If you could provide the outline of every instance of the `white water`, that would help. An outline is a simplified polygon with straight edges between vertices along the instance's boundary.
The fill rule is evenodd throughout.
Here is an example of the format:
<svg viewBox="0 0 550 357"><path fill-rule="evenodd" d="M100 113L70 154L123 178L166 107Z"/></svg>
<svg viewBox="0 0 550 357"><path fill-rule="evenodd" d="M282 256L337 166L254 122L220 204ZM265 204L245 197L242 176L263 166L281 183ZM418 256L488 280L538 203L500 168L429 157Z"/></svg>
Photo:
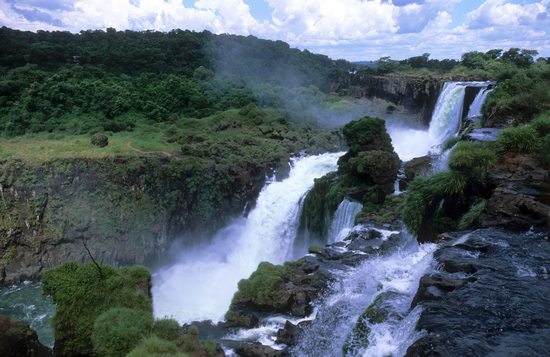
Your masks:
<svg viewBox="0 0 550 357"><path fill-rule="evenodd" d="M310 327L306 329L300 343L293 351L296 356L342 356L342 347L361 314L381 293L392 292L399 293L390 299L392 311L388 320L379 324L370 325L369 344L367 349L358 348L356 354L366 356L402 356L410 344L419 336L413 331L419 314L418 308L409 312L410 304L416 292L420 278L433 264L432 254L436 246L432 244L418 245L410 235L407 244L389 255L376 257L368 260L356 268L340 272L330 294L319 302L316 316Z"/></svg>
<svg viewBox="0 0 550 357"><path fill-rule="evenodd" d="M313 185L314 179L336 169L338 159L343 153L329 153L294 160L288 178L280 182L271 182L262 189L255 208L251 210L247 218L240 218L217 233L210 244L189 249L181 253L176 263L162 269L153 275L153 289L154 313L156 317L170 316L182 323L199 320L221 321L237 288L238 281L249 276L257 267L260 262L265 261L279 264L291 258L293 245L298 226L301 199Z"/></svg>
<svg viewBox="0 0 550 357"><path fill-rule="evenodd" d="M363 206L359 203L345 198L339 205L335 213L329 230L328 239L328 243L332 243L343 240L349 233L351 229L354 226L355 218L361 210Z"/></svg>
<svg viewBox="0 0 550 357"><path fill-rule="evenodd" d="M481 110L484 103L488 94L493 91L490 89L481 88L474 100L470 106L467 117L470 118L480 117L481 115Z"/></svg>
<svg viewBox="0 0 550 357"><path fill-rule="evenodd" d="M429 128L426 130L409 128L404 126L390 123L387 129L392 139L392 143L396 152L402 161L409 161L414 158L424 156L430 154L440 154L441 151L440 146L449 138L457 133L462 119L462 110L464 103L464 96L466 87L482 87L482 90L493 82L446 82L437 100L431 119ZM484 104L481 101L480 107Z"/></svg>

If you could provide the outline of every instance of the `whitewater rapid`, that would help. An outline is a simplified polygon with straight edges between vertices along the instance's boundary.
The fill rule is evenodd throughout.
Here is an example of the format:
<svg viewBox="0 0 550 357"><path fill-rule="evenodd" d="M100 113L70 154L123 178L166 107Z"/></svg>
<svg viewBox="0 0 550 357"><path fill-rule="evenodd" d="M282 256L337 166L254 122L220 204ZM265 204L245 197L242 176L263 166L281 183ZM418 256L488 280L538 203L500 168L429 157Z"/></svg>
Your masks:
<svg viewBox="0 0 550 357"><path fill-rule="evenodd" d="M293 257L293 247L298 228L301 200L314 184L314 179L336 170L338 158L344 153L328 153L320 155L293 159L288 179L278 182L274 181L267 184L260 193L255 208L251 210L248 216L239 218L217 233L211 243L187 249L179 254L177 261L153 274L153 289L154 313L156 317L170 316L182 323L200 320L221 321L228 309L233 295L237 290L238 280L249 277L261 261L280 264Z"/></svg>

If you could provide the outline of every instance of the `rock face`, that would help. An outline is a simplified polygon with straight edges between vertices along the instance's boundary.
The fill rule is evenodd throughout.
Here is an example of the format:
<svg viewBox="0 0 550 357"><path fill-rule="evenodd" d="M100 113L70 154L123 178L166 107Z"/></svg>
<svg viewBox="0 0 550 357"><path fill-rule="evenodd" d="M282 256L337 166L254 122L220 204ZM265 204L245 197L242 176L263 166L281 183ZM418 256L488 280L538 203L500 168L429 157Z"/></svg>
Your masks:
<svg viewBox="0 0 550 357"><path fill-rule="evenodd" d="M385 121L378 118L364 117L358 120L350 122L343 127L343 134L349 147L347 153L338 160L338 170L316 180L314 186L305 198L302 218L303 226L309 233L321 239L326 238L330 221L340 202L347 196L365 205L381 205L385 202L386 196L394 191L394 183L401 163L398 155L394 152L390 137L385 128Z"/></svg>
<svg viewBox="0 0 550 357"><path fill-rule="evenodd" d="M481 226L486 227L500 227L517 230L524 230L533 226L550 231L550 171L539 166L535 158L529 155L515 154L506 154L488 174L489 181L496 187L491 196L487 201L485 214L481 218Z"/></svg>
<svg viewBox="0 0 550 357"><path fill-rule="evenodd" d="M32 165L15 160L0 162L0 286L38 278L43 270L69 260L81 262L90 261L82 242L87 245L96 260L115 265L141 263L162 253L169 245L171 240L183 232L214 230L223 224L233 215L241 213L246 202L253 202L263 185L267 168L245 166L232 174L217 174L213 168L198 168L183 160L147 157L127 157L96 159L67 159ZM202 184L197 185L196 180L200 175Z"/></svg>
<svg viewBox="0 0 550 357"><path fill-rule="evenodd" d="M355 86L355 97L374 97L387 100L402 106L412 114L417 114L425 123L429 122L440 90L443 84L445 79L430 77L426 77L411 75L410 76L399 74L390 74L386 75L361 75L355 76L352 80L352 85Z"/></svg>
<svg viewBox="0 0 550 357"><path fill-rule="evenodd" d="M407 351L407 356L526 355L538 356L549 355L548 337L550 332L550 287L548 280L547 263L550 259L550 243L546 234L526 233L517 233L496 229L480 229L463 236L453 243L443 246L436 251L435 257L442 267L440 272L423 277L412 306L421 305L423 309L416 329L428 331L426 335L414 343Z"/></svg>
<svg viewBox="0 0 550 357"><path fill-rule="evenodd" d="M36 332L32 330L25 324L5 316L0 316L0 356L42 357L47 357L52 356L52 351L39 342Z"/></svg>

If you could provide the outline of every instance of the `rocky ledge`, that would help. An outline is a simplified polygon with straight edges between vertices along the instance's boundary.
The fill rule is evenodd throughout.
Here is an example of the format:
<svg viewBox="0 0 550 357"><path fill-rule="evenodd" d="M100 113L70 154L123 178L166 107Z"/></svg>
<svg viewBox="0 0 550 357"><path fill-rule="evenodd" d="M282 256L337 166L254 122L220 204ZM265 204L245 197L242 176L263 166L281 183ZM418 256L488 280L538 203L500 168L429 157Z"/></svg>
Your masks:
<svg viewBox="0 0 550 357"><path fill-rule="evenodd" d="M444 244L434 254L442 269L436 273L424 276L421 280L419 289L413 302L413 306L420 305L423 309L416 329L427 333L407 350L407 356L435 356L510 355L543 356L550 354L548 339L550 332L550 288L548 270L550 259L550 244L547 234L530 232L517 233L496 229L482 229L466 234L446 235L447 239L455 237L450 243Z"/></svg>

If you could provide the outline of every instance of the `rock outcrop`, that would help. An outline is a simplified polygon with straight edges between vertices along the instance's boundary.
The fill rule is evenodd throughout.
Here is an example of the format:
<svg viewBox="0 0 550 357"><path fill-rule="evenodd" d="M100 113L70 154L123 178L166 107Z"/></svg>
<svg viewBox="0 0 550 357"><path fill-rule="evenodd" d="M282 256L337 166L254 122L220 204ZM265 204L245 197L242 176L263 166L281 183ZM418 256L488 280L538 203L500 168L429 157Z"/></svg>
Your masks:
<svg viewBox="0 0 550 357"><path fill-rule="evenodd" d="M550 232L550 171L541 167L533 156L521 154L505 154L493 169L488 172L488 180L496 187L491 196L487 201L485 213L481 216L481 227L499 227L516 230L523 230L536 227Z"/></svg>
<svg viewBox="0 0 550 357"><path fill-rule="evenodd" d="M426 335L414 343L407 351L407 356L511 355L547 355L550 351L547 341L550 323L550 288L547 282L548 276L545 264L550 258L550 243L546 234L528 233L517 233L496 229L480 229L466 235L462 234L459 239L443 245L435 252L435 257L442 267L439 272L425 276L421 280L419 289L413 302L413 306L419 305L423 308L416 329L426 331Z"/></svg>
<svg viewBox="0 0 550 357"><path fill-rule="evenodd" d="M52 356L52 351L39 342L36 332L32 330L25 324L5 316L0 315L0 356L40 357L48 357Z"/></svg>
<svg viewBox="0 0 550 357"><path fill-rule="evenodd" d="M246 203L253 203L264 183L268 168L253 166L236 169L230 172L223 172L214 167L201 167L184 159L153 157L120 157L99 159L63 159L32 165L16 160L0 161L0 286L39 278L43 270L67 261L88 262L90 258L84 247L84 242L96 260L115 265L141 263L158 256L168 248L173 238L185 233L199 237L213 231L241 212Z"/></svg>

